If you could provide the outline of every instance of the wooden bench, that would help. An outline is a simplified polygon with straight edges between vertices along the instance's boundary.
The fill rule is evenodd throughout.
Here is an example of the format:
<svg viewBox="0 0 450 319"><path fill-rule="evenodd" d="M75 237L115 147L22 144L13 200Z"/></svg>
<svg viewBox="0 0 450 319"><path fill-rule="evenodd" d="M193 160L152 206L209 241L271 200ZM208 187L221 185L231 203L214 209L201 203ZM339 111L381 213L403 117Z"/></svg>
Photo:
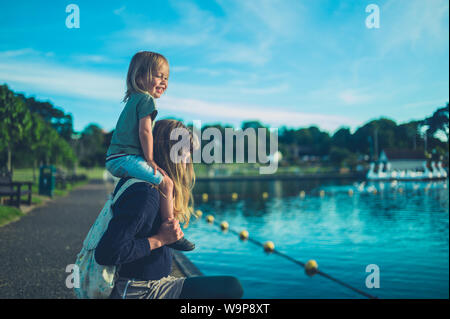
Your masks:
<svg viewBox="0 0 450 319"><path fill-rule="evenodd" d="M67 176L67 179L70 184L85 180L87 179L87 175L83 174L78 175L74 174Z"/></svg>
<svg viewBox="0 0 450 319"><path fill-rule="evenodd" d="M31 205L32 191L32 182L13 182L10 173L0 173L0 197L8 196L10 199L10 204L14 205L20 208L21 200L21 195L28 195L27 205ZM28 189L23 189L22 186L28 185Z"/></svg>
<svg viewBox="0 0 450 319"><path fill-rule="evenodd" d="M67 177L67 174L63 171L58 169L56 170L55 179L55 187L61 189L66 189L67 187L67 183L70 182Z"/></svg>

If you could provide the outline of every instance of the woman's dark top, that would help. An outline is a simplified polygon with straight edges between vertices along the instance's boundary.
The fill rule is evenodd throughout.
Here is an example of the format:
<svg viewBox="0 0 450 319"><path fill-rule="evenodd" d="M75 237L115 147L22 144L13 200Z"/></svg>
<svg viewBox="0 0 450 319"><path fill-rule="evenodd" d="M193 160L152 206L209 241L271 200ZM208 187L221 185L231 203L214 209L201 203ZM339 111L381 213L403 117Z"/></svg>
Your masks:
<svg viewBox="0 0 450 319"><path fill-rule="evenodd" d="M95 260L101 265L120 265L119 272L120 277L130 278L140 280L157 280L170 274L173 255L170 247L165 246L152 250L149 243L148 238L158 233L161 223L161 218L159 213L160 199L158 190L152 187L148 183L140 182L129 187L116 202L113 207L113 217L110 222L106 231L100 241L95 251ZM113 194L115 194L127 179L122 178L119 182Z"/></svg>

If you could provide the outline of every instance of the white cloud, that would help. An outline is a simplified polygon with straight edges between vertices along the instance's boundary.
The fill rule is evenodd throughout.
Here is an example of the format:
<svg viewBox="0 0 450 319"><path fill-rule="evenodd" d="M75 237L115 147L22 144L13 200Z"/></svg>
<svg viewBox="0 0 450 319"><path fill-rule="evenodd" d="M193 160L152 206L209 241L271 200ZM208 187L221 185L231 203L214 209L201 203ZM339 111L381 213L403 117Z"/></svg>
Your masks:
<svg viewBox="0 0 450 319"><path fill-rule="evenodd" d="M365 103L369 102L371 100L371 96L362 93L352 89L348 89L338 93L338 98L343 102L346 104L351 105Z"/></svg>
<svg viewBox="0 0 450 319"><path fill-rule="evenodd" d="M195 4L187 2L171 2L172 6L179 16L179 20L166 27L150 22L143 24L127 23L124 16L124 22L128 25L125 29L115 34L121 44L126 43L126 47L180 48L201 49L206 61L214 64L222 62L255 66L263 66L273 59L273 51L283 40L298 38L302 19L303 10L296 1L288 3L283 2L265 1L254 4L244 1L219 2L226 16L216 16L211 12L204 10ZM128 21L131 16L127 15Z"/></svg>
<svg viewBox="0 0 450 319"><path fill-rule="evenodd" d="M118 105L123 96L124 88L124 81L120 76L87 70L83 70L62 66L52 63L42 63L38 64L8 61L10 63L0 63L0 80L8 82L17 83L41 92L41 94L63 96L67 99L73 98L78 100L83 99L86 104L91 103L95 104L96 100L103 103L109 102L113 105ZM166 96L158 101L158 107L165 112L169 112L174 116L181 114L189 114L199 119L206 118L215 118L219 122L239 119L239 121L256 119L268 124L278 126L285 125L298 127L315 124L324 129L333 130L343 125L356 125L355 121L348 117L305 112L289 111L279 105L263 107L236 102L219 103L196 99L179 98L170 96ZM254 94L266 94L265 89L254 89ZM197 86L196 90L201 91L203 86ZM275 90L285 89L283 85Z"/></svg>
<svg viewBox="0 0 450 319"><path fill-rule="evenodd" d="M28 57L43 57L41 56L48 57L53 57L55 53L51 52L43 52L30 48L25 48L21 49L4 51L0 52L0 58L5 59L10 58L27 56Z"/></svg>
<svg viewBox="0 0 450 319"><path fill-rule="evenodd" d="M115 75L71 68L50 63L36 63L13 61L6 63L0 63L0 78L2 81L19 83L39 90L45 94L57 94L67 96L82 97L93 100L120 101L124 90L124 81Z"/></svg>
<svg viewBox="0 0 450 319"><path fill-rule="evenodd" d="M105 63L112 62L112 60L108 57L103 55L87 54L79 54L77 55L73 55L73 58L77 61L84 63Z"/></svg>
<svg viewBox="0 0 450 319"><path fill-rule="evenodd" d="M284 125L293 127L317 125L326 130L332 131L342 126L355 126L358 124L354 119L343 116L331 115L283 110L282 106L259 107L255 105L251 105L239 103L218 103L194 99L175 98L171 97L166 97L157 103L161 109L171 111L174 115L180 112L190 114L194 119L209 118L215 118L221 122L225 122L238 119L241 121L248 120L258 120L265 124L269 124L276 127Z"/></svg>

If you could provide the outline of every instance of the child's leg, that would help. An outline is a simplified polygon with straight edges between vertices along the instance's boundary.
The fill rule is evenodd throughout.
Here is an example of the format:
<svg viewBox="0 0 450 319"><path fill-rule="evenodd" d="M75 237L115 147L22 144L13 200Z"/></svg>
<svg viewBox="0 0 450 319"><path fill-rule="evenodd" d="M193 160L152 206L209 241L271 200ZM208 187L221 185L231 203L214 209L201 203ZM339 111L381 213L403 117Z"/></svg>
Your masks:
<svg viewBox="0 0 450 319"><path fill-rule="evenodd" d="M106 163L106 167L110 173L117 177L123 178L124 177L132 177L149 182L153 184L158 185L162 182L163 176L158 170L155 175L152 167L140 156L132 155L128 155L111 160Z"/></svg>
<svg viewBox="0 0 450 319"><path fill-rule="evenodd" d="M160 197L160 207L161 207L160 211L162 222L174 217L174 206L173 185L173 181L168 177L164 175L163 180L159 186L161 190L165 195ZM195 245L184 237L175 242L168 245L168 247L178 250L185 251L190 251L195 249Z"/></svg>
<svg viewBox="0 0 450 319"><path fill-rule="evenodd" d="M121 157L119 158L107 161L106 162L105 166L106 170L110 172L113 176L120 178L127 177L126 174L126 172L122 165L125 161L123 157Z"/></svg>

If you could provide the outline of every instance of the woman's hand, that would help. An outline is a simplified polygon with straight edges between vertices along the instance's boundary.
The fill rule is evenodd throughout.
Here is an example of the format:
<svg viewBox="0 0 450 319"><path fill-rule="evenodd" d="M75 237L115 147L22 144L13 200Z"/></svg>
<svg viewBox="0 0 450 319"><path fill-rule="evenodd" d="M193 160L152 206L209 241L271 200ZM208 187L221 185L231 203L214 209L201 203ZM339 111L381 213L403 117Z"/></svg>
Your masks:
<svg viewBox="0 0 450 319"><path fill-rule="evenodd" d="M184 235L180 227L179 222L179 221L173 218L172 218L167 221L161 224L160 228L156 237L161 241L161 245L167 245L177 241L177 240L181 239Z"/></svg>

